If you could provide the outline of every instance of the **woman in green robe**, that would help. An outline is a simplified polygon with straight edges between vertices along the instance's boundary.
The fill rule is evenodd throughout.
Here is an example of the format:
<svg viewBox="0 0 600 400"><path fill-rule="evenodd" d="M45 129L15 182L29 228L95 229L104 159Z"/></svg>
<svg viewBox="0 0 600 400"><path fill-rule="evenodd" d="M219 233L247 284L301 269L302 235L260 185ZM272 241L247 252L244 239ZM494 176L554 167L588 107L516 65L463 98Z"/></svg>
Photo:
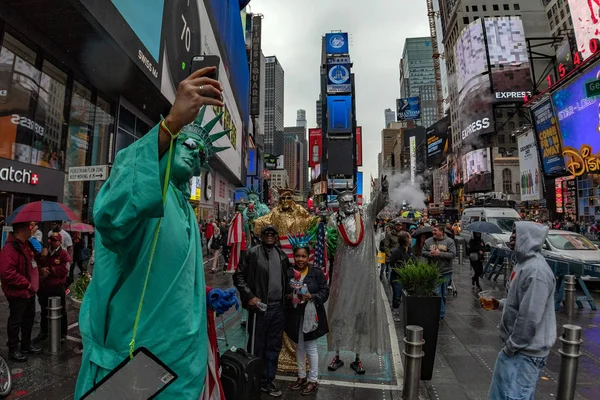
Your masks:
<svg viewBox="0 0 600 400"><path fill-rule="evenodd" d="M93 278L83 300L79 322L84 348L83 357L75 394L77 400L130 355L130 349L136 317L149 266L155 233L160 220L160 226L135 338L135 348L146 347L177 374L178 378L159 395L158 399L199 399L205 383L208 347L206 292L200 235L194 212L188 200L190 177L199 175L201 163L218 150L210 143L227 132L207 137L217 119L203 127L191 122L203 118L204 105L222 106L220 83L202 75L214 71L210 68L195 72L180 85L175 102L168 117L139 140L118 153L110 176L97 196L94 212L96 230L95 265ZM169 185L163 202L163 185L166 174L171 136L181 132L173 142Z"/></svg>

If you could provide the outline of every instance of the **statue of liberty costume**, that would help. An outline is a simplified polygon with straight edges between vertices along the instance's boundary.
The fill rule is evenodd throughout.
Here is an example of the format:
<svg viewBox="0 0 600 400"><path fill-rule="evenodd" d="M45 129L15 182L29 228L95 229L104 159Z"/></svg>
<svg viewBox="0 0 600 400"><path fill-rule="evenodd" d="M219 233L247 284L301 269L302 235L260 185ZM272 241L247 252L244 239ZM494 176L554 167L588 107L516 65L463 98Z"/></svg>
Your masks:
<svg viewBox="0 0 600 400"><path fill-rule="evenodd" d="M178 378L159 395L156 399L200 399L206 387L219 386L213 340L209 341L207 322L212 320L213 312L207 312L207 298L200 235L194 211L189 202L190 194L189 181L192 176L199 175L201 167L213 153L225 149L213 147L212 142L225 135L227 131L208 136L221 115L201 127L205 110L204 106L193 123L184 127L177 138L172 137L169 152L160 158L158 145L161 126L155 127L139 140L118 153L109 178L99 192L94 209L94 220L96 227L95 269L93 277L84 297L79 320L84 352L75 392L77 400L130 355L134 348L146 347L177 374Z"/></svg>
<svg viewBox="0 0 600 400"><path fill-rule="evenodd" d="M358 356L362 352L382 353L388 332L384 301L381 297L380 284L375 262L377 251L375 246L373 222L377 215L386 205L388 198L388 183L385 176L382 177L381 190L366 208L359 208L356 203L354 191L348 190L338 194L339 211L330 215L328 225L338 231L338 238L334 261L330 295L328 305L328 316L330 331L328 338L330 349L336 349L336 355L328 368L333 371L345 365L339 356L339 350L348 350L356 352L356 357L350 366L358 374L366 373Z"/></svg>

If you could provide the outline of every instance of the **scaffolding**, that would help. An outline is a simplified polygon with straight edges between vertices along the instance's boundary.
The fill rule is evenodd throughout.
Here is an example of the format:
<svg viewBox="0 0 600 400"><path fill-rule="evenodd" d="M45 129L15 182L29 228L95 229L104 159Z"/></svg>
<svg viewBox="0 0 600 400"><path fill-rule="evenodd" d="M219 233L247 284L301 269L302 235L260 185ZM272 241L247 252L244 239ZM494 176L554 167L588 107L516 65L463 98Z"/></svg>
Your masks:
<svg viewBox="0 0 600 400"><path fill-rule="evenodd" d="M434 9L433 0L427 0L427 7L433 53L434 72L436 89L437 117L438 120L443 118L443 99L440 64L440 58L444 56L439 53L438 41L437 40L436 18L439 14Z"/></svg>

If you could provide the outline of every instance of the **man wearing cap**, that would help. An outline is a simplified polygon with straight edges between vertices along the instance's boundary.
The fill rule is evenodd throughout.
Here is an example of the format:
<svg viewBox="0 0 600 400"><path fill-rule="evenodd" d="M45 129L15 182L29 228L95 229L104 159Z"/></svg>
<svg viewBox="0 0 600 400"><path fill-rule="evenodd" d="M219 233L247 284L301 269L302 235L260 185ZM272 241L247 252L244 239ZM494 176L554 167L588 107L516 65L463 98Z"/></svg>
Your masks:
<svg viewBox="0 0 600 400"><path fill-rule="evenodd" d="M42 251L41 263L39 271L40 279L40 287L38 293L38 299L41 309L40 332L36 338L34 338L34 342L39 342L45 340L48 336L48 316L47 311L49 298L55 296L60 297L62 306L61 313L61 341L66 340L67 330L68 324L67 320L65 290L66 282L69 271L68 265L71 259L67 251L62 248L62 235L56 232L52 232L48 240L48 244L49 248Z"/></svg>
<svg viewBox="0 0 600 400"><path fill-rule="evenodd" d="M261 230L262 243L249 249L240 261L237 271L233 275L233 281L241 296L242 304L250 313L248 320L248 328L250 336L247 350L262 358L263 370L261 387L262 391L274 397L278 397L283 394L273 383L276 374L279 356L282 346L284 323L283 299L286 282L287 270L291 267L287 256L282 249L276 246L278 238L278 232L274 225L266 225ZM267 306L266 312L260 311L259 304ZM254 338L254 349L250 348ZM254 326L254 318L256 314L256 326Z"/></svg>

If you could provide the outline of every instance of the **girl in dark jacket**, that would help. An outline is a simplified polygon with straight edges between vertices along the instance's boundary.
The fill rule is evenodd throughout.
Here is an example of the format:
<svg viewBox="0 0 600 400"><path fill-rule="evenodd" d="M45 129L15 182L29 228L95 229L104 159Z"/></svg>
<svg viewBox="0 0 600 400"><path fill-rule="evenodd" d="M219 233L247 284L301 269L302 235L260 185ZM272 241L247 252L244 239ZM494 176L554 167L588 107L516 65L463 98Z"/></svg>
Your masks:
<svg viewBox="0 0 600 400"><path fill-rule="evenodd" d="M473 232L473 237L469 241L467 249L469 256L471 268L473 269L472 282L473 288L477 288L478 292L482 290L481 288L479 279L483 272L483 262L485 249L486 247L480 232Z"/></svg>
<svg viewBox="0 0 600 400"><path fill-rule="evenodd" d="M302 395L309 395L318 389L318 355L316 339L326 335L329 331L326 313L324 305L329 296L329 288L322 269L314 268L308 264L310 250L307 244L301 240L295 243L290 237L290 241L294 247L293 251L295 263L294 267L288 270L288 282L296 281L294 286L303 285L306 290L304 295L301 290L294 290L290 283L286 287L285 331L289 338L297 344L296 354L298 369L298 380L288 386L292 390L302 390ZM316 307L318 322L318 328L308 333L304 333L303 328L306 305L311 301ZM306 368L306 359L308 355L310 369L307 377Z"/></svg>

